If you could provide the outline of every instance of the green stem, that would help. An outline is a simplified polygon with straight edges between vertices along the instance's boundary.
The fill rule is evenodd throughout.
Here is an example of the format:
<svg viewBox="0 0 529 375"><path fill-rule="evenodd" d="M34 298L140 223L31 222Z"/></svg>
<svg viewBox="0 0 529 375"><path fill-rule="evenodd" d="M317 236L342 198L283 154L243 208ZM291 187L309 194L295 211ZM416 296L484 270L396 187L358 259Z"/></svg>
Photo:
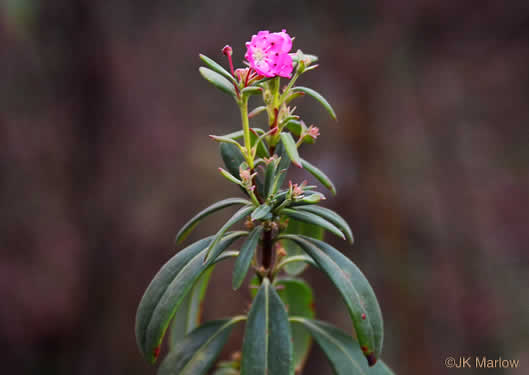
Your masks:
<svg viewBox="0 0 529 375"><path fill-rule="evenodd" d="M245 148L245 157L250 168L253 169L254 165L253 164L253 156L251 150L251 144L249 124L248 111L248 97L244 94L240 102L240 107L241 117L243 129L243 133Z"/></svg>
<svg viewBox="0 0 529 375"><path fill-rule="evenodd" d="M289 92L300 75L298 71L296 69L296 72L291 80L282 94L279 99L279 104L282 104L285 100Z"/></svg>

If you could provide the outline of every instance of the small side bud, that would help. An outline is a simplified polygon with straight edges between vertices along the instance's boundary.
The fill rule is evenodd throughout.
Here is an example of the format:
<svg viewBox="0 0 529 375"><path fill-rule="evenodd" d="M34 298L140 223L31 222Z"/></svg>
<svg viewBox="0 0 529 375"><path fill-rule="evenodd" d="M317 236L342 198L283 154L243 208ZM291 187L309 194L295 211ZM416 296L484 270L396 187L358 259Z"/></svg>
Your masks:
<svg viewBox="0 0 529 375"><path fill-rule="evenodd" d="M277 252L276 255L278 260L286 256L287 254L285 250L285 249L281 246L277 248Z"/></svg>
<svg viewBox="0 0 529 375"><path fill-rule="evenodd" d="M252 230L255 226L255 224L249 217L245 222L244 224L245 226L248 230Z"/></svg>
<svg viewBox="0 0 529 375"><path fill-rule="evenodd" d="M234 352L231 356L232 361L240 361L242 356L241 357L241 352L239 351L235 351L237 352Z"/></svg>
<svg viewBox="0 0 529 375"><path fill-rule="evenodd" d="M231 46L227 45L222 49L222 53L226 56L227 56L229 62L231 74L234 76L235 76L234 71L232 59L232 54L233 50L232 50Z"/></svg>
<svg viewBox="0 0 529 375"><path fill-rule="evenodd" d="M232 47L229 45L226 45L224 48L223 46L222 53L227 56L232 56L232 51L233 53Z"/></svg>
<svg viewBox="0 0 529 375"><path fill-rule="evenodd" d="M307 135L316 140L320 134L319 129L319 128L312 125L310 125L307 130Z"/></svg>

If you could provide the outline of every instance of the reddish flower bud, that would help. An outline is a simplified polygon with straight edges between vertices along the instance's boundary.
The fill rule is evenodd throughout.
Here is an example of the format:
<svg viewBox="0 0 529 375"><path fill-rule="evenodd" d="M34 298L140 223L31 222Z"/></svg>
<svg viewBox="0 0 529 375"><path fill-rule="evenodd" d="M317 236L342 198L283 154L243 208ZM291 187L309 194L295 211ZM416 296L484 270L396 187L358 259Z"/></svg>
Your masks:
<svg viewBox="0 0 529 375"><path fill-rule="evenodd" d="M222 53L227 56L231 56L232 55L232 51L233 51L231 46L227 45L222 49Z"/></svg>

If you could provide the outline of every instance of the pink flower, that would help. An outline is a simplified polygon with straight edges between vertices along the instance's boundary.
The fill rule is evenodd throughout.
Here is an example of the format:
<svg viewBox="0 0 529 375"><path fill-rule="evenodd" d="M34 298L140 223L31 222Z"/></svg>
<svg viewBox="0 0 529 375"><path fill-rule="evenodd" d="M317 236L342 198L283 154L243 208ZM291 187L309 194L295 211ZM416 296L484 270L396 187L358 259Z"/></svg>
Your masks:
<svg viewBox="0 0 529 375"><path fill-rule="evenodd" d="M251 67L258 73L266 77L273 77L277 76L290 78L293 68L292 59L289 55L292 45L292 38L286 33L286 29L280 32L272 33L268 31L259 31L257 35L253 35L251 41L246 43L247 50L245 57L248 61Z"/></svg>

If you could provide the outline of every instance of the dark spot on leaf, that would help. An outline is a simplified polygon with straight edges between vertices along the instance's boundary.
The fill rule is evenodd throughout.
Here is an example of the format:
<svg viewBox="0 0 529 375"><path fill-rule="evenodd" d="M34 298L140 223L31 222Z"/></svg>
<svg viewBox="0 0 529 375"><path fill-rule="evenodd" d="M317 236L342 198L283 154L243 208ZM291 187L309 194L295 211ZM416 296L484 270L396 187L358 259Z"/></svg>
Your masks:
<svg viewBox="0 0 529 375"><path fill-rule="evenodd" d="M361 316L362 320L365 320L366 319L366 315L364 312Z"/></svg>

